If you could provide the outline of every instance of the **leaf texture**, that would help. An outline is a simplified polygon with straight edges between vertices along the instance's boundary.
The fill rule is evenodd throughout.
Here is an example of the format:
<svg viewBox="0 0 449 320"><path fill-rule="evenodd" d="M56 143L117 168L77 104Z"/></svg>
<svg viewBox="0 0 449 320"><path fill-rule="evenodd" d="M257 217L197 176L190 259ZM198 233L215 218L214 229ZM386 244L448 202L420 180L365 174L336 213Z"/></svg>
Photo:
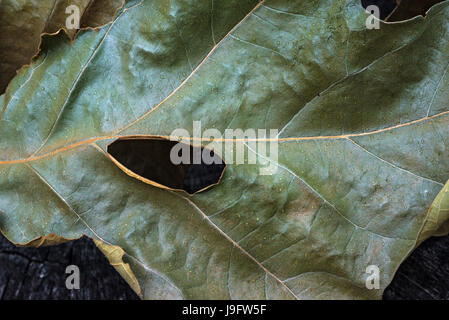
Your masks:
<svg viewBox="0 0 449 320"><path fill-rule="evenodd" d="M80 11L80 26L82 29L91 28L98 28L110 22L114 17L118 9L124 5L124 0L41 0L37 1L21 0L2 0L0 4L0 43L0 93L4 92L10 80L16 75L16 71L24 65L29 64L34 56L38 54L42 36L48 34L55 34L62 30L73 40L79 31L74 29L70 30L66 29L66 19L70 16L66 12L66 8L72 5L76 5Z"/></svg>
<svg viewBox="0 0 449 320"><path fill-rule="evenodd" d="M125 253L122 248L104 243L104 242L94 239L94 242L98 248L102 251L109 261L111 265L115 268L135 292L141 297L141 292L139 284L137 280L128 263L123 263L123 257Z"/></svg>
<svg viewBox="0 0 449 320"><path fill-rule="evenodd" d="M427 219L425 225L424 225L419 238L419 242L421 242L433 235L438 236L446 235L449 231L449 180L445 186L438 195L430 207Z"/></svg>
<svg viewBox="0 0 449 320"><path fill-rule="evenodd" d="M129 2L111 24L96 32L82 32L71 46L59 37L45 39L43 56L20 72L6 91L0 112L0 227L12 242L23 244L53 232L67 239L85 235L123 249L138 283L144 299L379 299L400 264L416 246L424 226L434 214L428 211L449 177L449 76L449 2L435 5L426 16L399 23L382 23L380 30L365 29L366 13L357 0L309 1L149 1ZM115 165L107 153L107 145L119 137L143 135L167 138L176 127L192 131L193 121L199 120L204 128L279 129L277 173L265 177L258 172L267 164L247 165L229 164L219 185L193 196L155 187L131 178ZM380 291L365 288L366 266L377 265L381 271ZM243 144L247 155L255 151L249 142L236 141L234 145ZM438 229L441 221L430 229Z"/></svg>

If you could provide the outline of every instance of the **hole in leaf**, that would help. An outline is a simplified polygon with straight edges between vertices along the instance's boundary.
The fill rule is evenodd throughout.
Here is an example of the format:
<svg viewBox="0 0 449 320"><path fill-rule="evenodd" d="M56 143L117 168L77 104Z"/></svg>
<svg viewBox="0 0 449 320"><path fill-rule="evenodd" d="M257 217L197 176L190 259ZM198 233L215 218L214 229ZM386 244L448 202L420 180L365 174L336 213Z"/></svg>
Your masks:
<svg viewBox="0 0 449 320"><path fill-rule="evenodd" d="M442 2L444 0L399 0L398 3L398 7L393 14L389 17L388 21L403 21L420 15L422 16L426 16L427 11L433 6L438 3Z"/></svg>
<svg viewBox="0 0 449 320"><path fill-rule="evenodd" d="M428 10L434 5L438 3L443 2L443 0L361 0L362 6L366 8L371 5L376 5L380 10L380 19L385 20L390 22L401 21L407 20L420 15L425 16Z"/></svg>
<svg viewBox="0 0 449 320"><path fill-rule="evenodd" d="M115 141L108 146L107 151L113 158L118 166L128 174L142 181L159 187L179 190L183 190L190 194L198 192L217 184L220 180L227 164L212 150L202 147L191 146L180 142L156 138L130 137L132 138L121 138Z"/></svg>
<svg viewBox="0 0 449 320"><path fill-rule="evenodd" d="M396 0L361 0L362 5L365 9L369 6L374 5L378 7L379 7L380 18L381 20L385 20L393 11L397 6L397 4Z"/></svg>

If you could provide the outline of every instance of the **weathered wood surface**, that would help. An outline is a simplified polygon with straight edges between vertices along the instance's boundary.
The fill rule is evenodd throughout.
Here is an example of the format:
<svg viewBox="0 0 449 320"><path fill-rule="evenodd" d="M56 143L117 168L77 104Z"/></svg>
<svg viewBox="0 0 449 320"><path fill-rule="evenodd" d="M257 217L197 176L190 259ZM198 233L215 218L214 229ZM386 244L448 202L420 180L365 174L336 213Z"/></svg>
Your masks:
<svg viewBox="0 0 449 320"><path fill-rule="evenodd" d="M0 299L138 299L137 295L132 291L126 283L110 265L91 240L86 238L52 247L40 248L23 248L15 247L0 235ZM409 258L402 264L393 281L384 294L384 299L449 299L449 236L430 239L417 248ZM65 286L66 277L65 270L67 265L76 264L80 268L81 281L79 290L68 290Z"/></svg>
<svg viewBox="0 0 449 320"><path fill-rule="evenodd" d="M28 248L16 247L0 235L0 299L106 299L138 299L137 296L115 270L91 240L86 238L52 247L34 248ZM68 275L65 271L68 265L77 265L80 270L80 290L68 290L64 284Z"/></svg>

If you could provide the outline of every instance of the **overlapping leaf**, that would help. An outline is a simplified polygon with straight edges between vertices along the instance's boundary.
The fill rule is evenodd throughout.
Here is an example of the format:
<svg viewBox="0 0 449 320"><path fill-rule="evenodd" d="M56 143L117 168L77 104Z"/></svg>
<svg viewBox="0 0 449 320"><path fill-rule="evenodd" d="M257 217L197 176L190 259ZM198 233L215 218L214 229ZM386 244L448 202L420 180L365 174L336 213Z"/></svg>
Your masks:
<svg viewBox="0 0 449 320"><path fill-rule="evenodd" d="M449 8L448 1L435 6L425 19L421 17L399 24L381 24L380 30L365 29L366 13L357 0L286 1L152 1L131 2L112 23L98 32L83 32L72 46L56 38L47 40L45 55L15 78L3 98L0 119L0 228L11 241L22 244L51 233L71 239L85 234L104 243L122 247L145 298L265 298L270 299L379 298L401 262L416 245L432 212L428 209L448 179L449 89ZM176 127L191 130L195 120L201 120L203 128L279 129L279 165L275 175L259 175L261 165L229 165L220 184L193 197L147 185L126 175L106 155L106 145L119 136L136 135L169 136ZM380 291L365 288L366 266L377 265L381 271ZM430 229L437 230L443 221L438 220ZM256 151L244 143L247 153Z"/></svg>
<svg viewBox="0 0 449 320"><path fill-rule="evenodd" d="M435 200L430 207L427 219L425 225L424 225L419 238L419 242L420 242L433 235L438 236L446 235L449 231L449 180L445 186L438 195Z"/></svg>
<svg viewBox="0 0 449 320"><path fill-rule="evenodd" d="M4 92L10 80L16 75L16 71L21 67L31 62L32 57L38 54L42 34L54 34L63 29L72 41L78 32L78 29L67 29L66 25L66 21L69 16L65 10L70 6L76 6L80 12L80 26L82 29L89 28L96 28L105 25L113 19L118 9L124 5L124 0L41 0L37 1L21 0L1 0L0 6L0 95Z"/></svg>

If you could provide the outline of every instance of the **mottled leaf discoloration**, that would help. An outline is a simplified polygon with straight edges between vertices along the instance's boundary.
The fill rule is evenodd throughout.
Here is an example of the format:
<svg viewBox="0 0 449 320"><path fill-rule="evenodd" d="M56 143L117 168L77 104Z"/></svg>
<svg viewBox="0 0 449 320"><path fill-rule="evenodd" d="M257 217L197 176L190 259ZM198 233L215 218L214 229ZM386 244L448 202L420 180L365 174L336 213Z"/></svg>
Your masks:
<svg viewBox="0 0 449 320"><path fill-rule="evenodd" d="M427 15L401 23L381 23L380 30L365 29L366 13L357 0L313 1L290 1L282 0L213 2L183 1L152 1L130 2L109 25L96 32L82 32L71 46L56 36L47 40L42 58L20 72L4 95L0 118L0 228L14 243L24 243L51 232L70 239L84 234L122 248L140 286L144 298L261 299L379 298L402 261L414 248L429 216L427 211L449 178L449 79L447 69L449 65L449 1L434 6ZM117 138L140 135L167 138L176 127L192 131L193 121L200 121L203 128L278 129L279 156L276 173L267 177L259 174L261 165L237 165L223 157L228 166L219 185L191 197L142 183L126 175L107 155L107 146ZM366 290L366 266L375 264L381 269L380 290ZM235 141L244 146L247 155L255 151L247 141Z"/></svg>

